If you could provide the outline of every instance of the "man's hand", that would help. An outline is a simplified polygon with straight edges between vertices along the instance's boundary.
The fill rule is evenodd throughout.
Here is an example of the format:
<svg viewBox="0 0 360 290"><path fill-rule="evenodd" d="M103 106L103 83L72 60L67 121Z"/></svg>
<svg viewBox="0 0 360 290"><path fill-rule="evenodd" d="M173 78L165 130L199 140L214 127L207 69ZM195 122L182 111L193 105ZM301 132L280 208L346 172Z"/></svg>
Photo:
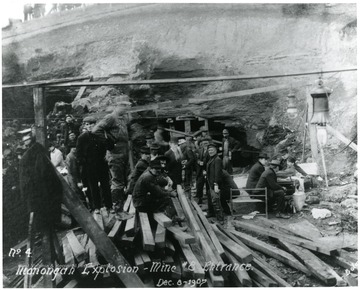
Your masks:
<svg viewBox="0 0 360 290"><path fill-rule="evenodd" d="M173 197L177 197L177 192L176 191L172 191L171 193L170 191L170 196Z"/></svg>

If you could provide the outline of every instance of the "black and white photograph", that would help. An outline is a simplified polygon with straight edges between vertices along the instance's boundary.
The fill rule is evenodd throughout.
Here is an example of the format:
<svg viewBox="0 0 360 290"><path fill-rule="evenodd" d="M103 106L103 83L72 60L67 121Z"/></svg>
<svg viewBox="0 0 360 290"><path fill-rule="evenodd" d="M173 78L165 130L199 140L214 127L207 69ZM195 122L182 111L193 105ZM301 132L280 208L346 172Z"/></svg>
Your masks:
<svg viewBox="0 0 360 290"><path fill-rule="evenodd" d="M108 288L281 287L358 287L358 225L357 2L346 2L210 2L117 1L110 3L65 3L13 1L1 1L2 52L2 288Z"/></svg>

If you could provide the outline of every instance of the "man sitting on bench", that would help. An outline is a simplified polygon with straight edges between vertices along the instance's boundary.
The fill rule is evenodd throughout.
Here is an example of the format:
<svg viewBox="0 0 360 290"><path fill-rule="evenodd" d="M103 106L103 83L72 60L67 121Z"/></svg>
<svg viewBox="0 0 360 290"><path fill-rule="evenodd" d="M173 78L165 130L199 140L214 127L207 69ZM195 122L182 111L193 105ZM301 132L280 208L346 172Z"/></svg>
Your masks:
<svg viewBox="0 0 360 290"><path fill-rule="evenodd" d="M255 188L267 188L267 199L269 208L274 210L276 213L276 217L288 219L291 216L284 214L285 206L285 197L286 187L283 187L278 184L276 172L279 170L280 162L279 160L272 160L270 163L270 167L264 171L261 175L259 180ZM262 192L258 192L259 194L263 194Z"/></svg>

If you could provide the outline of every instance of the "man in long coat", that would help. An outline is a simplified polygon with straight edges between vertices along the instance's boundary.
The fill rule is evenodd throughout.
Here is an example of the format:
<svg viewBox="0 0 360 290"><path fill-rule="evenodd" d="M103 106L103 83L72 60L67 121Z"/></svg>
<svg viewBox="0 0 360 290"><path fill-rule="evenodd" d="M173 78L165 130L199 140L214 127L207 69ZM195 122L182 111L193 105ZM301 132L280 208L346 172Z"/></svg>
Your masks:
<svg viewBox="0 0 360 290"><path fill-rule="evenodd" d="M168 158L167 167L168 175L173 182L173 188L175 189L177 185L182 183L182 164L183 156L181 150L178 145L178 139L176 138L172 138L169 142L170 148L164 155Z"/></svg>

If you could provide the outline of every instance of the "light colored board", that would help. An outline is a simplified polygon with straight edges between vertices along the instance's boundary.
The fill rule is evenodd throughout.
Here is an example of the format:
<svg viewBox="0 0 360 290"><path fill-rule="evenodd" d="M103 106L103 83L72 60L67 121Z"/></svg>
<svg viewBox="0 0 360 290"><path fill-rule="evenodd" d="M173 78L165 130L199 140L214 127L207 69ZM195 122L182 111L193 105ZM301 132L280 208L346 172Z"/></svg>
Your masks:
<svg viewBox="0 0 360 290"><path fill-rule="evenodd" d="M192 204L195 209L196 210L199 217L211 240L215 248L218 252L220 256L220 257L224 258L226 256L225 253L225 252L214 231L212 227L207 219L203 213L203 212L199 206L195 201L192 201Z"/></svg>
<svg viewBox="0 0 360 290"><path fill-rule="evenodd" d="M308 250L286 242L279 239L278 243L282 245L285 249L293 254L299 258L306 266L312 273L312 274L323 282L328 286L335 286L337 282L336 278L331 271L329 271L330 267L321 260L311 252Z"/></svg>
<svg viewBox="0 0 360 290"><path fill-rule="evenodd" d="M242 287L251 287L252 285L252 281L249 276L246 270L242 270L239 268L233 271L234 274L240 283ZM230 252L226 251L226 255L228 259L232 265L239 265L241 264Z"/></svg>
<svg viewBox="0 0 360 290"><path fill-rule="evenodd" d="M89 257L89 262L94 266L99 265L99 263L96 252L96 247L94 243L93 243L91 239L89 239L85 248L88 253Z"/></svg>
<svg viewBox="0 0 360 290"><path fill-rule="evenodd" d="M185 258L188 263L193 265L192 269L194 278L197 279L199 278L202 279L205 277L205 273L203 268L191 249L189 245L184 244L180 242L179 243L180 247Z"/></svg>
<svg viewBox="0 0 360 290"><path fill-rule="evenodd" d="M165 246L166 233L166 229L159 224L158 224L156 229L155 238L155 243L156 247L160 248L164 248Z"/></svg>
<svg viewBox="0 0 360 290"><path fill-rule="evenodd" d="M74 231L68 231L66 235L66 237L68 240L70 246L75 258L78 262L82 262L83 261L87 258L87 254L83 246L82 246L77 238L73 232Z"/></svg>
<svg viewBox="0 0 360 290"><path fill-rule="evenodd" d="M263 253L280 261L285 264L290 266L297 270L301 271L307 275L311 274L309 270L294 257L290 254L282 250L264 242L244 233L237 232L236 231L231 232L240 239L244 243L251 248L252 248Z"/></svg>
<svg viewBox="0 0 360 290"><path fill-rule="evenodd" d="M166 228L172 226L172 220L169 218L163 213L154 213L153 216L154 220L163 227Z"/></svg>
<svg viewBox="0 0 360 290"><path fill-rule="evenodd" d="M254 280L264 287L277 287L278 285L277 283L265 274L255 268L253 268L253 269L249 271L249 276Z"/></svg>
<svg viewBox="0 0 360 290"><path fill-rule="evenodd" d="M154 251L155 249L155 241L153 237L152 231L150 225L147 213L141 212L139 212L139 217L141 230L142 234L143 242L143 249L147 251Z"/></svg>
<svg viewBox="0 0 360 290"><path fill-rule="evenodd" d="M113 227L109 233L108 236L109 238L113 239L117 234L118 233L122 223L122 221L118 220L117 219Z"/></svg>
<svg viewBox="0 0 360 290"><path fill-rule="evenodd" d="M307 249L319 252L328 255L335 255L338 253L336 248L332 248L331 245L324 245L312 242L308 240L297 237L293 237L280 233L268 228L258 226L253 224L247 223L240 221L233 221L235 228L240 228L254 232L261 235L268 236L272 237L276 239L281 239L284 241L307 248Z"/></svg>
<svg viewBox="0 0 360 290"><path fill-rule="evenodd" d="M190 235L187 233L182 231L179 227L175 226L172 226L165 229L169 232L170 236L171 235L177 240L182 242L186 244L190 244L195 243L195 239L194 236Z"/></svg>

